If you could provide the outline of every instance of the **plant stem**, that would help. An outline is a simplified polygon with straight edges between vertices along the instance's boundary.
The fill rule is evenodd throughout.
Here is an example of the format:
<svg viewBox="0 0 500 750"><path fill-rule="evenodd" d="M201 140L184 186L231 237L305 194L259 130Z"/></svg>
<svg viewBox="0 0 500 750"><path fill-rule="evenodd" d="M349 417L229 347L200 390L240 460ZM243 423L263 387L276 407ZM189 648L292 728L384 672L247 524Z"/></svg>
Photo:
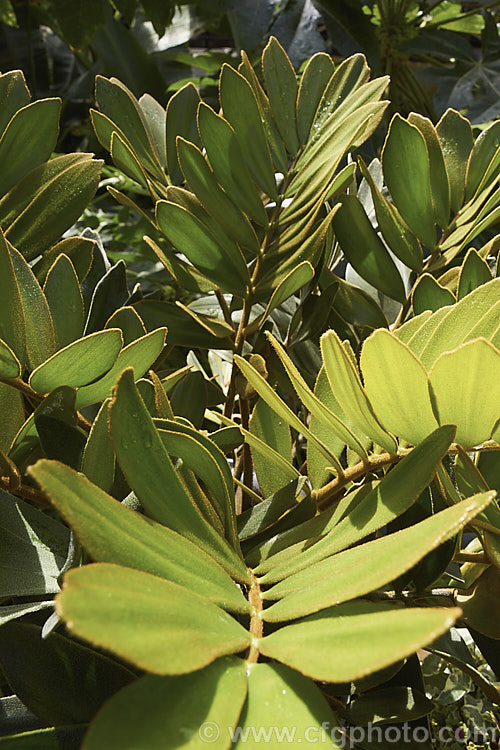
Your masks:
<svg viewBox="0 0 500 750"><path fill-rule="evenodd" d="M261 613L263 609L263 603L259 583L252 570L248 569L252 582L249 592L248 599L254 609L250 623L250 633L252 637L252 643L249 648L246 660L249 664L257 662L259 657L258 640L263 636L263 622L261 617Z"/></svg>
<svg viewBox="0 0 500 750"><path fill-rule="evenodd" d="M11 488L9 479L0 476L0 487L6 491L27 500L29 500L39 505L49 506L49 503L44 494L32 487L22 484L15 488Z"/></svg>
<svg viewBox="0 0 500 750"><path fill-rule="evenodd" d="M316 502L318 509L323 510L331 506L336 497L346 484L360 479L371 471L376 472L387 466L399 462L409 452L399 454L393 454L385 453L373 456L347 468L342 476L339 476L320 489L313 491L312 495Z"/></svg>
<svg viewBox="0 0 500 750"><path fill-rule="evenodd" d="M36 392L26 383L20 378L11 379L0 377L0 381L15 388L23 394L31 403L32 399L36 402L41 403L47 394L43 395ZM77 425L86 431L89 432L92 426L93 425L78 412L76 412L76 421Z"/></svg>
<svg viewBox="0 0 500 750"><path fill-rule="evenodd" d="M489 564L489 560L484 553L464 553L456 553L453 558L453 562L464 563L472 563Z"/></svg>

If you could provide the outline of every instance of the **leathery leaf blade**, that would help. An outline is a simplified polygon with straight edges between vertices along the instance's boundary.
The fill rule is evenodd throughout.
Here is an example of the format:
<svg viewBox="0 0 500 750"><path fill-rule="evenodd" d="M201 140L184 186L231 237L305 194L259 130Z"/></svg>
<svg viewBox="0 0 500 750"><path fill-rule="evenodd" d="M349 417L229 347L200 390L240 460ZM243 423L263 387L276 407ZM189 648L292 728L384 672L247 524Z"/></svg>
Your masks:
<svg viewBox="0 0 500 750"><path fill-rule="evenodd" d="M108 563L96 563L68 571L64 579L63 590L56 600L56 610L72 633L96 646L107 650L145 670L158 674L183 674L200 669L221 656L237 653L248 647L251 639L250 634L232 617L207 599L177 584L144 572Z"/></svg>
<svg viewBox="0 0 500 750"><path fill-rule="evenodd" d="M357 598L384 586L412 567L427 554L448 539L456 535L465 525L488 505L495 496L494 491L473 496L434 515L415 525L400 531L349 549L327 558L285 579L262 594L265 600L280 599L263 613L263 620L271 622L277 622L311 614L327 607Z"/></svg>
<svg viewBox="0 0 500 750"><path fill-rule="evenodd" d="M143 677L113 696L94 719L85 739L85 750L135 750L142 745L150 750L173 750L183 746L200 750L207 744L199 727L218 727L221 739L210 740L211 747L218 748L229 747L231 732L237 724L247 692L246 662L240 658L228 656L220 659L200 671L176 677L151 675ZM144 715L148 715L148 721L144 722Z"/></svg>
<svg viewBox="0 0 500 750"><path fill-rule="evenodd" d="M291 462L291 435L288 423L275 412L263 399L259 399L253 410L249 426L250 432L267 446L277 452L286 462ZM287 475L274 466L270 472L270 462L268 454L260 452L252 447L252 455L254 468L263 497L268 498L283 487L287 481Z"/></svg>
<svg viewBox="0 0 500 750"><path fill-rule="evenodd" d="M335 331L329 331L321 337L320 345L325 369L332 392L338 401L345 414L349 416L356 431L362 439L366 435L389 452L395 452L396 444L394 440L380 424L374 415L358 373L354 365Z"/></svg>
<svg viewBox="0 0 500 750"><path fill-rule="evenodd" d="M473 145L473 135L470 122L455 110L448 109L441 118L436 127L441 145L450 187L450 202L452 212L457 213L462 205L464 198L467 166Z"/></svg>
<svg viewBox="0 0 500 750"><path fill-rule="evenodd" d="M26 337L26 350L29 368L33 369L37 367L48 358L54 354L56 348L53 324L47 300L32 270L22 255L13 246L9 249L22 303Z"/></svg>
<svg viewBox="0 0 500 750"><path fill-rule="evenodd" d="M79 541L95 561L116 564L143 571L181 585L194 592L204 596L225 609L242 613L248 612L249 606L241 591L228 575L205 551L186 538L134 511L118 502L79 473L58 462L42 460L30 468L30 472L58 510L77 535Z"/></svg>
<svg viewBox="0 0 500 750"><path fill-rule="evenodd" d="M223 568L240 581L248 581L248 574L242 561L231 547L203 517L194 502L181 483L160 436L155 428L151 417L134 384L133 374L130 368L122 374L115 389L110 408L110 425L113 442L120 466L129 484L143 504L148 515L169 528L185 536L204 549L221 564Z"/></svg>
<svg viewBox="0 0 500 750"><path fill-rule="evenodd" d="M196 125L196 116L200 100L200 96L194 84L190 82L185 85L170 98L166 110L166 148L167 170L172 183L177 184L182 181L182 173L178 162L176 140L179 135L192 142L197 142L199 138Z"/></svg>
<svg viewBox="0 0 500 750"><path fill-rule="evenodd" d="M207 105L202 103L198 110L198 126L206 151L208 160L220 184L240 209L262 226L267 227L268 223L267 215L261 200L258 189L247 166L242 150L235 133L229 122L217 114ZM234 164L238 164L238 170L234 170Z"/></svg>
<svg viewBox="0 0 500 750"><path fill-rule="evenodd" d="M269 747L277 747L282 743L275 739L282 732L282 736L292 738L281 742L288 744L293 744L311 742L311 737L331 748L330 732L336 725L336 719L326 700L316 685L302 675L283 664L259 662L248 666L248 696L238 723L242 738L247 737L247 741L241 740L236 743L236 748L255 747L261 744L258 740L252 741L255 736L265 736L264 731L272 739ZM229 747L229 743L220 747ZM262 735L257 734L262 730Z"/></svg>
<svg viewBox="0 0 500 750"><path fill-rule="evenodd" d="M418 128L424 138L429 156L430 177L431 191L436 223L440 226L444 228L448 226L450 211L450 188L443 155L439 139L435 128L432 123L428 118L413 112L408 116L408 122Z"/></svg>
<svg viewBox="0 0 500 750"><path fill-rule="evenodd" d="M288 151L294 156L299 148L299 141L297 132L296 109L296 102L298 90L295 72L285 51L276 38L272 37L264 50L262 58L262 64L266 87L273 114Z"/></svg>
<svg viewBox="0 0 500 750"><path fill-rule="evenodd" d="M380 329L372 334L364 343L361 355L360 365L367 395L378 419L388 430L416 445L438 426L431 404L427 374L422 364L406 345L395 336L385 329Z"/></svg>
<svg viewBox="0 0 500 750"><path fill-rule="evenodd" d="M332 225L339 243L347 259L359 274L369 283L384 293L400 302L404 302L406 297L403 283L399 273L393 261L372 226L361 204L356 196L348 195L341 198L341 206L332 221Z"/></svg>
<svg viewBox="0 0 500 750"><path fill-rule="evenodd" d="M319 52L312 56L308 62L301 77L297 100L297 129L299 138L302 145L306 143L308 139L313 121L321 98L326 86L333 74L334 70L334 64L329 54Z"/></svg>
<svg viewBox="0 0 500 750"><path fill-rule="evenodd" d="M433 249L436 243L436 237L434 221L434 210L431 192L429 157L424 138L418 129L399 116L395 115L391 123L382 154L382 164L385 182L401 216L416 235L427 247Z"/></svg>
<svg viewBox="0 0 500 750"><path fill-rule="evenodd" d="M457 608L417 608L399 609L394 604L367 602L361 600L330 608L280 629L260 641L259 648L264 655L278 660L317 680L336 682L348 682L359 679L376 670L381 669L411 654L432 641L451 627L462 611Z"/></svg>
<svg viewBox="0 0 500 750"><path fill-rule="evenodd" d="M0 297L4 300L9 300L9 305L5 304L0 307L0 337L12 351L18 359L21 365L24 365L26 353L25 323L21 296L12 260L3 231L0 228Z"/></svg>
<svg viewBox="0 0 500 750"><path fill-rule="evenodd" d="M233 202L219 184L214 174L198 147L178 136L177 143L179 161L185 177L190 187L210 215L224 227L224 231L235 241L254 252L258 254L260 247L258 239L252 226L245 215Z"/></svg>
<svg viewBox="0 0 500 750"><path fill-rule="evenodd" d="M4 341L0 339L0 377L12 379L20 377L21 372L21 366L19 360L9 346Z"/></svg>
<svg viewBox="0 0 500 750"><path fill-rule="evenodd" d="M93 422L84 450L81 467L81 471L91 482L107 492L111 492L114 484L116 463L114 451L109 433L108 416L109 399L106 399L101 406Z"/></svg>
<svg viewBox="0 0 500 750"><path fill-rule="evenodd" d="M468 449L489 439L499 415L500 393L500 352L483 338L463 344L456 350L442 354L432 367L429 378L440 424L452 423L457 425L456 442Z"/></svg>
<svg viewBox="0 0 500 750"><path fill-rule="evenodd" d="M62 252L51 267L47 275L43 288L44 293L48 303L52 318L54 329L57 349L61 349L82 336L84 327L84 305L77 274L71 259Z"/></svg>
<svg viewBox="0 0 500 750"><path fill-rule="evenodd" d="M156 213L159 228L168 238L203 274L216 283L225 291L244 297L250 283L250 279L247 267L242 255L235 243L232 253L210 233L208 229L189 211L177 204L169 201L160 201L157 205Z"/></svg>
<svg viewBox="0 0 500 750"><path fill-rule="evenodd" d="M111 369L122 347L122 337L119 329L111 329L95 333L77 340L60 350L31 373L29 384L34 390L40 393L47 393L62 385L75 388L86 385L95 380Z"/></svg>
<svg viewBox="0 0 500 750"><path fill-rule="evenodd" d="M250 85L244 77L228 64L224 64L221 71L219 89L219 94L224 116L234 130L241 147L246 162L255 181L267 195L276 201L278 197L272 161L258 105L253 91Z"/></svg>
<svg viewBox="0 0 500 750"><path fill-rule="evenodd" d="M151 366L161 352L165 342L166 328L159 328L134 341L121 350L113 366L104 376L95 382L82 387L77 391L76 402L76 408L80 409L88 405L102 401L110 396L112 388L115 384L118 377L126 368L132 367L137 381Z"/></svg>
<svg viewBox="0 0 500 750"><path fill-rule="evenodd" d="M300 542L270 557L255 569L257 575L267 572L262 580L265 584L277 581L354 544L404 513L418 498L431 481L439 464L453 440L455 432L454 426L446 426L437 429L397 464L384 478L351 512L334 527L330 526L323 527L323 532L332 531L311 547L307 542L308 535L301 538L307 540Z"/></svg>

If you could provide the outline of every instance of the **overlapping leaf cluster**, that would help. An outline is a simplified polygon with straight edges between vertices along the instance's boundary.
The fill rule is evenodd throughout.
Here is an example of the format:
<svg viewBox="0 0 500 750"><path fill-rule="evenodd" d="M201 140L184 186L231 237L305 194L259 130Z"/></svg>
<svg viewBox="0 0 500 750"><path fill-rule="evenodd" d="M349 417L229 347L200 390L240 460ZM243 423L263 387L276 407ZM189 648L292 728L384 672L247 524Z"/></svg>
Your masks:
<svg viewBox="0 0 500 750"><path fill-rule="evenodd" d="M230 747L236 728L292 726L301 740L312 726L325 743L341 718L352 721L357 714L337 698L379 688L371 697L382 712L385 685L415 661L414 652L441 637L440 653L456 658L444 635L458 618L490 643L498 638L499 536L498 481L500 356L498 326L498 279L491 276L498 243L483 234L497 219L500 151L496 124L473 143L470 127L457 113L448 111L436 128L423 117L393 118L379 164L359 164L365 183L356 183L357 164L352 157L383 119L387 78L372 80L360 54L335 67L326 54L313 57L299 80L277 40L271 40L262 56L263 86L245 54L238 69L225 65L220 76L220 113L201 101L193 85L171 98L166 111L148 94L137 101L119 81L97 78L94 126L116 165L150 193L151 210L111 187L117 200L142 212L153 228L148 244L176 282L194 295L187 306L128 290L123 261L111 267L95 235L57 240L73 219L82 191L57 188L57 159L35 153L12 175L7 194L21 220L26 209L52 229L23 243L15 218L2 225L0 282L11 304L0 316L2 537L2 623L55 605L55 614L42 630L29 623L5 623L0 632L0 657L11 688L49 726L88 727L84 748L203 747L202 722L218 726L217 747ZM33 662L74 665L44 696L39 677L18 656L23 650ZM12 112L4 134L22 136L24 107L8 98L21 84L9 73L3 90ZM413 677L398 718L424 716L430 710ZM104 671L108 675L96 695L55 710L65 694L75 696L74 675L87 674L86 697ZM227 352L229 377L216 386L203 366L215 364L214 348ZM45 210L18 196L43 195L49 173L51 205ZM171 346L188 353L189 367L168 369ZM50 632L57 622L91 647ZM338 261L356 270L360 286L345 280ZM386 296L400 303L389 330ZM100 166L85 156L79 182ZM496 700L497 687L483 678L481 685ZM473 532L471 545L462 550L462 531ZM32 506L49 502L58 518ZM316 359L306 367L300 361L305 351ZM227 463L235 448L240 469Z"/></svg>

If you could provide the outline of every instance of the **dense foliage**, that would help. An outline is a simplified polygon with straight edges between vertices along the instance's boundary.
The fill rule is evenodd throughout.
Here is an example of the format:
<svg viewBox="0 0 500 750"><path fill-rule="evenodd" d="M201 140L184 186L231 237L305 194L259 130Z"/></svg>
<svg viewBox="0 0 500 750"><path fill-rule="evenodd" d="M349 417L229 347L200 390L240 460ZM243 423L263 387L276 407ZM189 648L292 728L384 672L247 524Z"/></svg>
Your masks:
<svg viewBox="0 0 500 750"><path fill-rule="evenodd" d="M0 310L0 660L4 677L5 748L82 746L88 750L245 745L257 728L294 731L290 741L369 744L355 732L372 724L419 728L430 737L450 701L471 697L459 719L494 723L500 700L499 686L500 418L499 235L500 123L477 128L457 109L408 108L387 98L390 76L373 74L360 51L337 64L323 50L310 57L299 76L277 38L271 37L257 63L245 53L224 63L209 101L188 81L164 103L103 74L96 79L92 126L108 163L82 152L56 154L62 103L53 97L32 101L21 71L0 75L0 289L5 303ZM385 10L399 6L412 40L425 31L413 3L366 3L376 72L393 72L380 50ZM458 35L473 22L492 36L492 18L448 8L449 16L430 17ZM171 18L168 14L154 21L158 35ZM47 1L40 10L55 13L61 4Z"/></svg>

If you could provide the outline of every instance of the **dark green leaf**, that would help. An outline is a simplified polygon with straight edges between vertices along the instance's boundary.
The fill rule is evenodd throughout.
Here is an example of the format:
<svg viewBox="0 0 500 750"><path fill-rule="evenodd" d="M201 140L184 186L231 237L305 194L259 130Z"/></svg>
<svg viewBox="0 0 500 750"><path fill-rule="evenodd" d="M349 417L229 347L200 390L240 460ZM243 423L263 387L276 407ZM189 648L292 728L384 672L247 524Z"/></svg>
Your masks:
<svg viewBox="0 0 500 750"><path fill-rule="evenodd" d="M44 293L48 303L54 328L57 349L61 349L83 335L84 317L83 300L79 285L79 280L72 262L66 254L60 254L48 272L43 288Z"/></svg>
<svg viewBox="0 0 500 750"><path fill-rule="evenodd" d="M196 117L200 101L199 93L193 83L188 83L173 95L169 100L166 111L166 152L167 168L170 179L175 184L179 184L182 180L182 173L178 161L176 140L179 135L187 140L196 143L200 140L196 125Z"/></svg>
<svg viewBox="0 0 500 750"><path fill-rule="evenodd" d="M319 52L308 61L301 78L297 99L297 129L299 138L302 145L307 142L320 100L326 87L334 72L335 67L331 57L325 53Z"/></svg>
<svg viewBox="0 0 500 750"><path fill-rule="evenodd" d="M0 655L3 669L11 687L26 706L45 723L54 726L78 724L90 721L101 705L117 691L134 680L134 675L122 666L66 637L54 632L43 640L39 626L23 623L9 623L0 629ZM49 673L54 677L49 682L46 678Z"/></svg>
<svg viewBox="0 0 500 750"><path fill-rule="evenodd" d="M295 71L285 51L276 38L272 37L265 48L262 57L262 66L269 99L276 123L289 153L294 157L299 149L299 142L297 130L296 104L298 89Z"/></svg>
<svg viewBox="0 0 500 750"><path fill-rule="evenodd" d="M341 206L331 222L337 238L346 258L360 275L373 286L389 296L403 303L406 298L404 286L398 270L381 241L375 232L361 204L356 196L350 195L341 198Z"/></svg>
<svg viewBox="0 0 500 750"><path fill-rule="evenodd" d="M14 115L0 139L0 160L3 166L0 181L0 196L4 195L31 170L37 167L49 158L56 144L59 130L59 117L61 106L61 100L54 98L36 101L22 108Z"/></svg>
<svg viewBox="0 0 500 750"><path fill-rule="evenodd" d="M436 242L434 211L431 190L431 181L429 156L424 138L418 129L396 114L391 122L381 157L384 179L394 202L403 219L419 239L430 249L434 249Z"/></svg>
<svg viewBox="0 0 500 750"><path fill-rule="evenodd" d="M459 113L449 108L441 118L436 127L441 145L450 187L450 202L452 212L457 213L462 206L464 200L466 173L469 156L473 146L473 136L470 122Z"/></svg>

